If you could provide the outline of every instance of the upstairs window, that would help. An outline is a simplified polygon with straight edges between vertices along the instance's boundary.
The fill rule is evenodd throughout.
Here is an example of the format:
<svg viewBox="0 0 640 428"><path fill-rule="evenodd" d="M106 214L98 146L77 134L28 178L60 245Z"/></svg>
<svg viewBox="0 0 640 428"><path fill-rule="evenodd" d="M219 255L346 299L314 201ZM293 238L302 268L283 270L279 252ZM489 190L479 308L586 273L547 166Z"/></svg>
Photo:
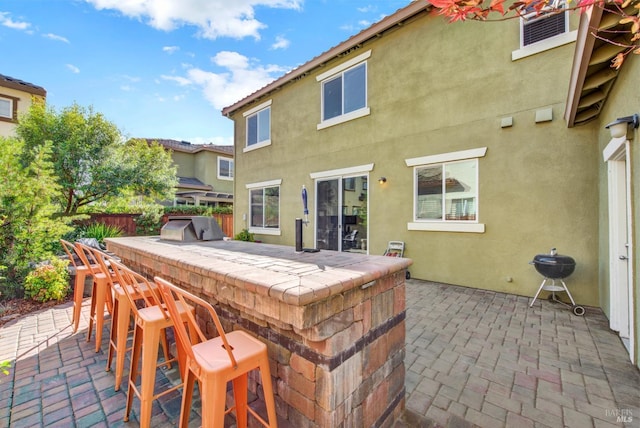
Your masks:
<svg viewBox="0 0 640 428"><path fill-rule="evenodd" d="M362 108L366 107L366 62L344 72L322 83L323 113L323 121L355 111Z"/></svg>
<svg viewBox="0 0 640 428"><path fill-rule="evenodd" d="M569 29L567 12L553 12L544 10L538 14L533 8L521 18L521 47L527 46L567 33ZM561 3L559 7L564 7Z"/></svg>
<svg viewBox="0 0 640 428"><path fill-rule="evenodd" d="M16 108L16 100L13 98L11 98L0 96L0 120L7 121L13 121L14 117L14 111Z"/></svg>
<svg viewBox="0 0 640 428"><path fill-rule="evenodd" d="M218 157L218 178L225 180L233 180L233 176L234 164L233 159L229 158L222 157Z"/></svg>
<svg viewBox="0 0 640 428"><path fill-rule="evenodd" d="M271 144L271 134L270 130L271 120L271 101L256 106L243 114L246 119L246 149L252 149L265 146Z"/></svg>
<svg viewBox="0 0 640 428"><path fill-rule="evenodd" d="M321 123L316 128L320 129L364 116L369 114L367 87L368 66L366 60L371 55L371 51L367 51L321 74L315 78L321 83Z"/></svg>

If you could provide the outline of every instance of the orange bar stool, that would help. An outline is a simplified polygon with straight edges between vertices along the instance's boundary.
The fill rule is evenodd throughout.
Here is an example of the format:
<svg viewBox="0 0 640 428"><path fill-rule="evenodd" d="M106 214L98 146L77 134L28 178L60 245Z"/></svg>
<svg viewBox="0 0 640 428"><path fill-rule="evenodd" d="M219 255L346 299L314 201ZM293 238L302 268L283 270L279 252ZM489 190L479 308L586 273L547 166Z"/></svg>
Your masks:
<svg viewBox="0 0 640 428"><path fill-rule="evenodd" d="M109 256L102 257L98 250L93 249L93 253L107 279L114 298L112 312L108 354L107 358L106 371L110 371L114 355L116 355L115 374L115 390L119 391L123 375L126 352L132 348L127 348L127 343L130 331L130 322L133 315L129 296L136 304L140 302L144 306L143 294L153 300L155 295L152 290L147 288L147 284L139 283L134 287L128 283L134 279L120 268L118 262ZM168 356L168 347L165 336L162 336L162 342L164 355ZM168 369L171 363L167 363ZM129 295L125 292L126 287Z"/></svg>
<svg viewBox="0 0 640 428"><path fill-rule="evenodd" d="M93 280L91 307L89 323L89 327L87 333L87 342L90 342L94 323L95 321L96 329L95 340L96 338L95 352L99 352L101 347L102 335L104 324L104 320L105 306L110 313L112 311L112 299L108 283L107 274L103 272L94 251L99 251L79 242L76 242L76 251L82 262L86 266L92 271ZM106 254L100 252L102 257L106 257Z"/></svg>
<svg viewBox="0 0 640 428"><path fill-rule="evenodd" d="M156 276L155 281L162 293L166 307L173 318L179 317L178 305L194 304L203 307L212 319L219 336L208 340L201 330L192 313L188 313L190 326L197 332L197 337L188 334L182 323L177 323L175 327L176 335L180 338L177 342L186 356L186 368L181 412L180 427L184 428L188 426L194 384L195 380L199 380L202 408L202 428L223 428L225 415L235 409L237 427L246 428L248 411L265 427L277 427L275 405L266 344L242 331L237 330L226 334L214 309L208 302ZM247 404L248 373L256 369L260 371L268 419L268 423ZM226 410L226 388L229 381L233 383L235 405ZM200 340L198 344L193 339Z"/></svg>
<svg viewBox="0 0 640 428"><path fill-rule="evenodd" d="M124 421L128 421L135 394L141 402L140 427L145 428L150 426L153 400L158 398L181 387L182 383L155 394L155 378L157 368L161 366L169 366L173 360L166 352L166 328L175 326L173 320L163 305L161 296L156 287L143 276L116 262L112 262L114 268L127 278L120 284L127 284L122 288L129 300L130 310L134 313L135 323L127 395L127 402L125 412ZM189 313L193 318L194 308L189 306L179 306L177 317L183 320L180 325L189 319ZM165 361L158 363L158 344L162 339L165 350ZM179 367L182 376L184 363ZM140 376L140 387L135 383ZM136 302L135 296L142 296Z"/></svg>
<svg viewBox="0 0 640 428"><path fill-rule="evenodd" d="M84 293L85 282L87 276L93 275L94 270L98 266L86 266L78 255L76 248L73 244L65 240L59 239L65 252L68 256L75 270L75 275L73 305L73 317L72 321L73 331L76 334L79 324L81 309ZM80 263L76 262L76 257L80 258Z"/></svg>

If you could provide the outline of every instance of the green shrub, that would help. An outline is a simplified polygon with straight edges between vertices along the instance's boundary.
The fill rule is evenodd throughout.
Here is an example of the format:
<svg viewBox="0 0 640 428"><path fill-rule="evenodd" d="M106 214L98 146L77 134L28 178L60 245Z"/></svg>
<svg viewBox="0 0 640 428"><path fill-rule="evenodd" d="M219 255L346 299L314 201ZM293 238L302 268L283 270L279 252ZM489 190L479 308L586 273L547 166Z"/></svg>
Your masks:
<svg viewBox="0 0 640 428"><path fill-rule="evenodd" d="M136 234L146 236L159 234L162 224L163 206L155 204L146 206L144 211L135 219L136 227Z"/></svg>
<svg viewBox="0 0 640 428"><path fill-rule="evenodd" d="M67 267L69 262L55 257L49 264L45 264L37 267L26 276L24 283L25 295L30 298L39 302L46 302L52 300L62 300L67 294L69 290L69 275Z"/></svg>
<svg viewBox="0 0 640 428"><path fill-rule="evenodd" d="M60 188L53 173L52 152L52 143L48 142L36 149L26 150L24 141L10 138L0 137L0 212L0 265L6 266L1 275L6 278L0 280L0 290L3 300L24 296L24 278L33 268L33 264L53 257L60 238L71 229L68 225L70 219L58 215L60 207L56 198Z"/></svg>
<svg viewBox="0 0 640 428"><path fill-rule="evenodd" d="M104 244L104 239L106 238L119 237L123 235L123 231L119 227L96 222L89 225L84 228L83 235L84 238L95 238L100 244Z"/></svg>
<svg viewBox="0 0 640 428"><path fill-rule="evenodd" d="M210 216L213 214L232 214L233 212L232 207L214 207L202 206L182 205L174 206L164 207L164 214L169 215L197 215Z"/></svg>
<svg viewBox="0 0 640 428"><path fill-rule="evenodd" d="M243 229L242 231L235 235L234 239L240 241L255 242L254 234L249 232L247 229Z"/></svg>
<svg viewBox="0 0 640 428"><path fill-rule="evenodd" d="M4 376L9 375L9 369L11 368L11 364L10 361L6 360L8 361L1 361L0 364L0 371Z"/></svg>

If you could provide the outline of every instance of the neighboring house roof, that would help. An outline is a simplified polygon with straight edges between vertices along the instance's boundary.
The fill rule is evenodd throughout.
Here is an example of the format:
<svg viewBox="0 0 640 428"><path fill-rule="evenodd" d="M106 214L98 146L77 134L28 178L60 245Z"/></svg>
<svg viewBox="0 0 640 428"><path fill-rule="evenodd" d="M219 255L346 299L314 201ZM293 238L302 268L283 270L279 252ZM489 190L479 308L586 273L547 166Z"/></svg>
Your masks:
<svg viewBox="0 0 640 428"><path fill-rule="evenodd" d="M184 141L170 139L154 138L142 138L150 143L155 141L166 148L174 151L178 151L188 153L196 153L202 151L209 151L216 152L230 156L233 156L233 146L229 145L227 146L223 145L203 144L194 144Z"/></svg>
<svg viewBox="0 0 640 428"><path fill-rule="evenodd" d="M0 87L4 87L13 89L25 92L44 97L46 97L46 91L43 87L8 76L0 74Z"/></svg>
<svg viewBox="0 0 640 428"><path fill-rule="evenodd" d="M345 55L356 49L369 40L380 37L384 33L400 26L406 21L417 15L429 12L432 6L425 0L422 1L412 1L409 5L386 17L377 23L355 35L345 41L323 53L241 100L223 109L222 114L228 117L239 109L255 101L290 82L300 79L306 76L315 69L323 67L331 60Z"/></svg>
<svg viewBox="0 0 640 428"><path fill-rule="evenodd" d="M620 25L620 12L594 7L589 11L584 13L581 17L578 33L565 114L565 118L569 127L583 124L595 119L599 116L601 110L618 75L618 70L611 67L611 60L619 53L625 50L624 45L628 45L629 27L632 24ZM630 61L633 55L629 55L625 61ZM613 44L603 39L613 39Z"/></svg>
<svg viewBox="0 0 640 428"><path fill-rule="evenodd" d="M176 196L183 197L191 197L193 198L198 197L201 199L215 200L228 201L233 201L233 194L216 192L204 192L192 191L190 192L176 192Z"/></svg>
<svg viewBox="0 0 640 428"><path fill-rule="evenodd" d="M183 188L203 190L213 190L213 187L204 183L198 179L193 177L178 177L179 182L177 187Z"/></svg>

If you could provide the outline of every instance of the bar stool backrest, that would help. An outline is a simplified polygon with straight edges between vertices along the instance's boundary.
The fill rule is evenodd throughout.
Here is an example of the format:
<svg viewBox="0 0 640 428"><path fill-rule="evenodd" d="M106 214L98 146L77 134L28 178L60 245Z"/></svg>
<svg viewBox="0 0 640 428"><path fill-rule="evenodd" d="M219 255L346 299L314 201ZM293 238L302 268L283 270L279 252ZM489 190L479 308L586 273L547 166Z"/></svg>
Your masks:
<svg viewBox="0 0 640 428"><path fill-rule="evenodd" d="M76 252L81 261L89 270L94 271L97 269L100 269L99 263L94 254L93 248L79 242L75 243Z"/></svg>
<svg viewBox="0 0 640 428"><path fill-rule="evenodd" d="M165 319L169 319L169 314L162 304L163 300L157 286L142 275L119 262L110 258L109 262L114 275L114 279L120 284L131 303L131 309L137 318L139 309L143 307L159 306L164 315Z"/></svg>
<svg viewBox="0 0 640 428"><path fill-rule="evenodd" d="M80 257L77 254L76 248L71 242L61 239L60 240L63 249L67 255L74 268L78 269L78 262L76 261L76 257Z"/></svg>
<svg viewBox="0 0 640 428"><path fill-rule="evenodd" d="M175 321L181 319L177 304L179 301L183 307L196 306L200 306L207 310L223 343L223 346L227 353L233 367L237 369L237 362L225 334L218 316L213 307L208 302L165 280L156 276L154 280L163 296L165 304L171 316ZM183 345L185 354L193 361L195 358L191 345L201 342L206 342L208 338L204 334L196 321L192 312L187 310L187 315L190 326L196 333L198 337L190 337L185 326L182 322L174 322L174 328L180 339L178 342Z"/></svg>

